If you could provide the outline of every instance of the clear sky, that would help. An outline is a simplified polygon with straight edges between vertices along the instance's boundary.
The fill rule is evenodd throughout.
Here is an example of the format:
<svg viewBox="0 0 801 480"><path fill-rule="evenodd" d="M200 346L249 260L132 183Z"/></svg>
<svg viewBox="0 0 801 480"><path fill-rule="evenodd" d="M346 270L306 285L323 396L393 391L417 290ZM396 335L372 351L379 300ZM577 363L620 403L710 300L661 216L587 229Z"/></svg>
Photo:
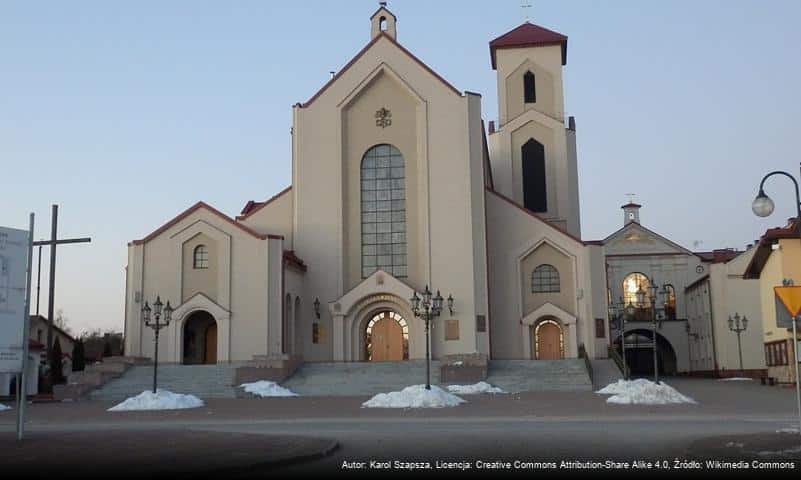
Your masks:
<svg viewBox="0 0 801 480"><path fill-rule="evenodd" d="M29 211L37 213L36 238L49 236L50 204L60 204L59 233L64 237L91 236L93 243L59 248L56 307L63 309L73 330L122 328L127 241L142 237L200 199L234 216L249 199L262 200L289 185L291 105L309 98L369 40L369 16L377 7L377 1L159 1L125 2L87 1L3 1L0 7L0 225L25 229ZM766 221L753 216L749 208L762 174L782 168L798 175L801 108L801 1L580 1L532 0L531 21L569 36L565 84L566 112L577 120L583 238L601 239L621 226L625 193L636 192L644 225L690 248L744 247L772 226L781 225L794 213L791 182L777 178L767 186L778 208ZM495 76L490 64L487 42L522 23L524 14L519 1L450 1L394 0L388 6L398 17L398 40L458 88L482 93L485 120L497 117ZM41 310L46 313L47 297L43 295Z"/></svg>

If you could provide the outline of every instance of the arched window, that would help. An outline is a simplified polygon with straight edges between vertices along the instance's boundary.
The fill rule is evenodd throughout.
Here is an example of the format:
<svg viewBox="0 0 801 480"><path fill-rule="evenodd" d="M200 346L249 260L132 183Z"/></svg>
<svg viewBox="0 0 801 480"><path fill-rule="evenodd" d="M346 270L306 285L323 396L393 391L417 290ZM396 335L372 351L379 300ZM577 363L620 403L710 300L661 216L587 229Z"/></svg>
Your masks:
<svg viewBox="0 0 801 480"><path fill-rule="evenodd" d="M649 279L644 274L635 272L627 275L623 281L623 300L626 305L630 304L637 306L638 304L637 293L641 288L645 295L645 307L650 308L651 299L650 283Z"/></svg>
<svg viewBox="0 0 801 480"><path fill-rule="evenodd" d="M366 152L362 160L361 171L362 259L362 276L364 279L379 268L396 277L407 277L407 254L405 192L405 164L403 156L395 146L382 144L373 147Z"/></svg>
<svg viewBox="0 0 801 480"><path fill-rule="evenodd" d="M383 16L379 18L379 27L380 31L386 31L387 23L386 17Z"/></svg>
<svg viewBox="0 0 801 480"><path fill-rule="evenodd" d="M551 265L547 264L543 264L536 267L533 271L531 277L531 289L532 293L560 293L560 277L557 269Z"/></svg>
<svg viewBox="0 0 801 480"><path fill-rule="evenodd" d="M666 291L666 295L664 299L664 306L665 310L666 318L670 320L676 320L676 301L675 288L671 284L666 284L665 287Z"/></svg>
<svg viewBox="0 0 801 480"><path fill-rule="evenodd" d="M536 88L535 75L531 71L527 71L524 75L523 79L524 87L524 103L536 103Z"/></svg>
<svg viewBox="0 0 801 480"><path fill-rule="evenodd" d="M547 212L547 200L545 166L545 155L544 146L540 143L532 138L527 141L521 148L521 153L523 181L524 207L534 212Z"/></svg>
<svg viewBox="0 0 801 480"><path fill-rule="evenodd" d="M194 269L205 269L209 268L209 259L208 250L207 246L201 244L195 247L193 254L193 265Z"/></svg>

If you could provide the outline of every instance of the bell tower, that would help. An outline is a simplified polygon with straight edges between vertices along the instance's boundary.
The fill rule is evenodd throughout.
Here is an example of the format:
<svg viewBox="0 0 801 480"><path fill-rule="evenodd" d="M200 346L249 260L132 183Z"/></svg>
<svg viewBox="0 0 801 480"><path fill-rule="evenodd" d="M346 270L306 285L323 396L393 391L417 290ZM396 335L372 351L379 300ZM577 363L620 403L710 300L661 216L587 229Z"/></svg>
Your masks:
<svg viewBox="0 0 801 480"><path fill-rule="evenodd" d="M490 125L488 141L496 189L530 211L575 236L580 237L580 225L576 144L575 140L576 124L574 117L565 118L563 90L563 69L567 61L567 36L527 22L493 40L489 43L492 68L497 71L498 120Z"/></svg>
<svg viewBox="0 0 801 480"><path fill-rule="evenodd" d="M379 3L379 9L370 17L371 21L371 40L373 39L382 33L384 33L391 37L393 40L397 40L397 36L396 23L397 19L395 15L387 9L387 2L383 1Z"/></svg>

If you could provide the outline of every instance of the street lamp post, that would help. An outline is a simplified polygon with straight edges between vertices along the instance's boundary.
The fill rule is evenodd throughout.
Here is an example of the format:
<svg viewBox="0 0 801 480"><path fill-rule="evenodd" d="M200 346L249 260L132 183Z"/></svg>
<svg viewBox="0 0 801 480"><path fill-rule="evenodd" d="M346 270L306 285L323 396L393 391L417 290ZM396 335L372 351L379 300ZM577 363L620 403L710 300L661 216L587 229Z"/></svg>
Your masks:
<svg viewBox="0 0 801 480"><path fill-rule="evenodd" d="M161 329L169 325L173 309L170 304L169 299L165 307L162 303L159 295L151 308L146 301L142 311L145 325L153 329L155 334L154 341L155 348L154 353L153 391L155 395L157 391L158 348L159 334ZM153 321L151 321L151 310L153 314ZM164 317L162 323L162 312Z"/></svg>
<svg viewBox="0 0 801 480"><path fill-rule="evenodd" d="M430 365L431 361L430 348L430 323L433 317L439 316L441 313L444 299L438 290L435 297L432 293L427 284L421 298L415 290L412 297L409 299L413 314L417 317L423 319L425 324L426 364L426 382L425 389L431 390L430 381ZM447 300L449 311L453 314L453 298L450 294Z"/></svg>
<svg viewBox="0 0 801 480"><path fill-rule="evenodd" d="M767 217L773 213L775 205L771 198L764 192L764 185L767 179L775 175L781 175L790 179L793 183L795 191L796 203L796 228L801 239L801 195L799 191L799 183L791 174L783 171L774 171L765 175L760 183L758 194L752 203L752 210L754 214L760 217ZM792 321L793 331L793 346L795 363L796 391L796 395L799 425L801 427L801 383L799 381L799 365L797 329L797 317L793 317ZM799 432L801 433L801 428L799 428Z"/></svg>
<svg viewBox="0 0 801 480"><path fill-rule="evenodd" d="M745 315L741 318L738 313L735 313L734 317L730 316L728 318L728 325L729 329L737 334L738 348L740 369L741 375L743 371L742 349L741 344L741 333L745 331L747 328L748 319Z"/></svg>
<svg viewBox="0 0 801 480"><path fill-rule="evenodd" d="M663 285L661 291L650 277L649 278L649 287L652 322L652 345L653 353L654 375L654 382L659 385L658 366L657 336L657 322L659 319L656 305L657 295L661 293L667 299L668 292L667 285ZM639 285L636 295L638 306L643 309L646 305L646 292ZM659 310L664 313L664 306ZM660 326L661 329L661 321Z"/></svg>

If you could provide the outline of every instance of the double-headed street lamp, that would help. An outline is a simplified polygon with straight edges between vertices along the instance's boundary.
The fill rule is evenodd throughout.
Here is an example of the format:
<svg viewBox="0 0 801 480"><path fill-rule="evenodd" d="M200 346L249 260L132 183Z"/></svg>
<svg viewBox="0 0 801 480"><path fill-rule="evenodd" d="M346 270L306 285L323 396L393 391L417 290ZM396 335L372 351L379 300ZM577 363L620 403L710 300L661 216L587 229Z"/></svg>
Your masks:
<svg viewBox="0 0 801 480"><path fill-rule="evenodd" d="M764 176L759 186L758 194L752 203L752 210L754 214L760 217L767 217L773 213L775 205L771 198L764 192L764 185L767 179L775 175L781 175L790 179L794 185L796 200L796 220L795 225L801 237L801 196L798 181L789 173L782 171L773 171ZM793 335L793 346L795 363L796 391L799 425L801 428L801 386L799 380L799 365L797 327L797 317L793 317L792 321Z"/></svg>
<svg viewBox="0 0 801 480"><path fill-rule="evenodd" d="M417 317L423 319L425 323L426 363L426 383L425 388L430 391L430 365L431 361L430 354L430 342L429 338L430 324L432 318L440 315L442 310L444 299L438 290L436 296L432 297L432 293L427 284L421 298L415 290L412 297L409 299L413 314ZM447 303L450 313L453 314L453 306L454 300L451 294L448 296Z"/></svg>
<svg viewBox="0 0 801 480"><path fill-rule="evenodd" d="M728 325L729 329L737 334L738 346L740 369L742 375L743 369L742 349L741 344L741 333L745 331L747 327L748 320L746 316L740 317L738 313L735 313L734 318L730 315L728 318Z"/></svg>
<svg viewBox="0 0 801 480"><path fill-rule="evenodd" d="M169 299L165 307L162 303L158 295L152 310L146 301L142 310L144 322L146 326L154 329L155 334L154 341L155 345L154 356L153 389L153 394L157 393L158 350L159 334L161 329L169 325L173 309L170 304ZM151 310L153 314L153 321L151 321ZM162 312L164 317L162 322Z"/></svg>

